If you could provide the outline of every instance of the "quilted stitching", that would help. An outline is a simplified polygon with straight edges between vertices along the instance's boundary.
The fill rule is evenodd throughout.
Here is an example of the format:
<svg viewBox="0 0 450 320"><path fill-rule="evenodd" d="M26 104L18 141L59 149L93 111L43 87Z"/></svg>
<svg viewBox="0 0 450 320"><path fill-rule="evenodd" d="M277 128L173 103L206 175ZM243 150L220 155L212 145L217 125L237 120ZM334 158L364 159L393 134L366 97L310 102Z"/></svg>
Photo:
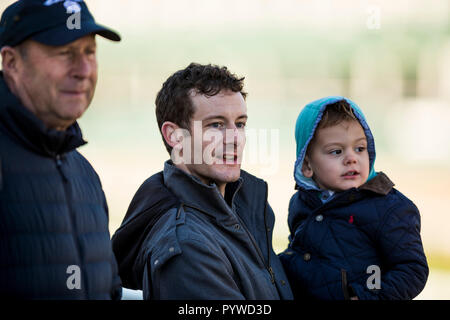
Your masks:
<svg viewBox="0 0 450 320"><path fill-rule="evenodd" d="M423 289L428 275L428 268L420 237L420 215L415 205L401 193L391 187L389 193L385 196L375 190L348 190L324 205L310 198L312 194L301 190L292 197L289 208L290 246L287 251L280 255L291 283L296 298L339 299L343 299L340 270L346 270L348 281L361 299L412 299ZM369 265L379 265L382 273L382 290L378 292L369 290L366 285L366 280L370 275L365 272ZM323 217L323 221L315 221L315 216L320 213ZM312 257L307 262L302 256L308 252ZM388 178L381 174L379 179L390 182ZM354 218L353 224L348 222L350 215ZM350 194L355 195L354 200L350 201ZM286 259L288 250L290 257ZM297 226L295 231L292 223Z"/></svg>

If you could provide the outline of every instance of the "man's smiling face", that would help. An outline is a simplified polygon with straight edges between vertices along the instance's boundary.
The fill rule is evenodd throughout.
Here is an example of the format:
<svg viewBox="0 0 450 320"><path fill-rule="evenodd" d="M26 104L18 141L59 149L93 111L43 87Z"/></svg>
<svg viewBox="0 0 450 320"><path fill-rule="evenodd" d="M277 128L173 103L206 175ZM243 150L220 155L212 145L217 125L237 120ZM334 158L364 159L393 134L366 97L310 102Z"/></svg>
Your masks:
<svg viewBox="0 0 450 320"><path fill-rule="evenodd" d="M218 186L221 191L225 189L226 183L236 181L240 176L240 171L243 149L245 145L245 127L247 119L247 110L245 101L241 93L227 90L223 90L213 96L192 93L191 97L194 108L194 113L191 119L190 129L191 139L191 159L190 163L184 165L187 172L197 177L206 184L213 182ZM202 158L200 163L194 159L196 150L193 147L202 145Z"/></svg>

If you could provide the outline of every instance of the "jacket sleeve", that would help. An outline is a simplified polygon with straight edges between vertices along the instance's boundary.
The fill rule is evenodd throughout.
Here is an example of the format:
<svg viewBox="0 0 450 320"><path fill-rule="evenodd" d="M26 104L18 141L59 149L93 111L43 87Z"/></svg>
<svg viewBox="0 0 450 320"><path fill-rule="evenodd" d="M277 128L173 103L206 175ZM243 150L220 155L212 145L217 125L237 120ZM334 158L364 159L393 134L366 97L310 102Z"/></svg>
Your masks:
<svg viewBox="0 0 450 320"><path fill-rule="evenodd" d="M232 271L228 261L224 260L220 253L201 241L189 239L180 242L181 253L170 258L164 263L159 264L155 258L147 258L143 278L143 291L144 299L155 299L168 300L172 299L181 300L189 300L193 299L202 300L241 300L245 299L233 278Z"/></svg>
<svg viewBox="0 0 450 320"><path fill-rule="evenodd" d="M359 299L383 299L406 300L412 299L418 295L424 288L429 272L420 234L420 215L416 206L408 200L404 199L400 205L398 205L388 212L387 216L379 231L378 240L379 251L384 265L380 266L381 272L380 290L369 290L366 283L362 284L350 283Z"/></svg>
<svg viewBox="0 0 450 320"><path fill-rule="evenodd" d="M111 261L113 273L112 286L112 291L111 296L112 294L112 300L121 300L122 296L122 287L121 280L118 273L118 266L115 257L114 253L112 253L112 261Z"/></svg>
<svg viewBox="0 0 450 320"><path fill-rule="evenodd" d="M122 285L120 277L118 271L118 267L116 257L111 247L111 258L110 260L112 272L111 300L121 300L122 296ZM103 204L105 212L109 222L109 209L107 204L106 197L102 188L103 198ZM98 180L101 186L101 183L99 179L98 179ZM108 233L109 235L109 230Z"/></svg>

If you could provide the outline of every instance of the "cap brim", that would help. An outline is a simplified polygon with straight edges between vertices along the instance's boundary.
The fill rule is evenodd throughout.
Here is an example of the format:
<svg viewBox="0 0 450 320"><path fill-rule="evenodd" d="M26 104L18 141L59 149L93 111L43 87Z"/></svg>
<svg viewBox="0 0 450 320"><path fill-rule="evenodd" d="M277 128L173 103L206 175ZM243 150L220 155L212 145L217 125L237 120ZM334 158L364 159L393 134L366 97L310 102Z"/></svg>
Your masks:
<svg viewBox="0 0 450 320"><path fill-rule="evenodd" d="M81 21L81 28L77 29L70 29L65 25L60 26L49 29L38 33L38 34L31 36L31 39L46 45L58 46L65 45L78 39L89 34L97 34L107 39L114 41L121 41L120 35L116 32L110 29L92 22L87 22Z"/></svg>

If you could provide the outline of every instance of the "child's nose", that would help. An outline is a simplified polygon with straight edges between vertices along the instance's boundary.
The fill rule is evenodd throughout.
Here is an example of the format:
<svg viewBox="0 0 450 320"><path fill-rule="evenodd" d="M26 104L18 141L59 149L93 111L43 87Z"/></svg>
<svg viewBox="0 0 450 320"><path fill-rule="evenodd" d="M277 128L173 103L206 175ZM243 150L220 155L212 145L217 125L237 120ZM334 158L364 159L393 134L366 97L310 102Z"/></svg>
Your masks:
<svg viewBox="0 0 450 320"><path fill-rule="evenodd" d="M352 152L348 152L350 153L347 153L345 158L344 161L345 165L353 164L357 162L357 160L356 155Z"/></svg>

